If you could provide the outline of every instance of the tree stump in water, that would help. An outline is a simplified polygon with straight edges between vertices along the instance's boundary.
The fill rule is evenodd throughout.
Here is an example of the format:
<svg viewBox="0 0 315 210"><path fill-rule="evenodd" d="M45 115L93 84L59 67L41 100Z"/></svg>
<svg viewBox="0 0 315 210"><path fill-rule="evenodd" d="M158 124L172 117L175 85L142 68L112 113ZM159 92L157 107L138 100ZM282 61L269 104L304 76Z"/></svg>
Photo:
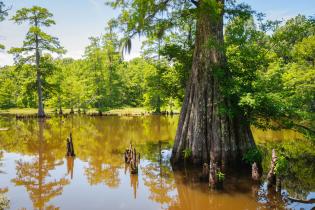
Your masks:
<svg viewBox="0 0 315 210"><path fill-rule="evenodd" d="M67 151L66 156L70 157L74 157L75 155L73 143L72 139L72 135L70 132L70 136L71 137L67 138Z"/></svg>
<svg viewBox="0 0 315 210"><path fill-rule="evenodd" d="M140 153L137 154L137 153L136 149L132 147L132 145L131 143L128 149L127 148L124 155L125 161L126 164L130 164L130 170L131 174L137 174L138 172L138 166L140 162Z"/></svg>
<svg viewBox="0 0 315 210"><path fill-rule="evenodd" d="M270 187L276 184L276 178L275 169L277 158L276 153L274 148L272 151L272 156L270 169L267 176L268 183L268 187Z"/></svg>
<svg viewBox="0 0 315 210"><path fill-rule="evenodd" d="M209 185L211 188L215 188L215 187L217 183L217 164L215 163L210 162L209 175Z"/></svg>
<svg viewBox="0 0 315 210"><path fill-rule="evenodd" d="M252 165L252 179L255 181L259 181L260 180L260 176L258 167L256 162L255 161Z"/></svg>
<svg viewBox="0 0 315 210"><path fill-rule="evenodd" d="M125 163L129 164L131 160L132 156L132 144L130 144L129 149L128 147L125 151L124 157L125 155Z"/></svg>
<svg viewBox="0 0 315 210"><path fill-rule="evenodd" d="M207 180L208 177L209 179L209 165L206 163L204 163L203 166L202 173L200 177L201 180Z"/></svg>

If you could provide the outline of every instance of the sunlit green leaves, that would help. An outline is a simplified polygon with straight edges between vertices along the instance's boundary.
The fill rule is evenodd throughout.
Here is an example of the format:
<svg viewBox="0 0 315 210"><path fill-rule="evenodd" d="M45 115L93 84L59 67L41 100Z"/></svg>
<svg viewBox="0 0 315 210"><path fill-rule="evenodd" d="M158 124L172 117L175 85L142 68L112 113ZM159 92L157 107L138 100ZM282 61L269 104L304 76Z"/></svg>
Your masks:
<svg viewBox="0 0 315 210"><path fill-rule="evenodd" d="M23 8L17 11L16 14L10 19L19 24L21 24L24 22L29 22L30 25L33 25L37 27L44 26L46 26L47 27L55 24L55 22L52 18L53 14L49 12L46 8L43 8L38 6L34 6L31 8Z"/></svg>
<svg viewBox="0 0 315 210"><path fill-rule="evenodd" d="M299 123L309 126L307 122L312 122L314 118L313 109L314 111L314 83L314 42L312 33L315 29L315 27L312 21L302 16L298 16L286 22L286 24L275 30L274 34L270 35L256 27L253 19L234 18L227 26L225 31L226 51L230 72L233 78L227 86L228 93L237 101L239 106L252 123L259 127L294 127ZM274 122L278 122L277 126Z"/></svg>
<svg viewBox="0 0 315 210"><path fill-rule="evenodd" d="M299 62L303 62L310 65L314 67L315 65L315 35L305 38L300 42L295 45L293 49L293 59L298 61Z"/></svg>
<svg viewBox="0 0 315 210"><path fill-rule="evenodd" d="M289 62L292 58L292 50L295 44L302 41L305 38L309 36L315 35L315 23L313 19L309 19L304 16L300 15L289 20L282 26L277 29L273 35L271 41L273 44L273 49L277 54L277 55L283 59L287 62Z"/></svg>

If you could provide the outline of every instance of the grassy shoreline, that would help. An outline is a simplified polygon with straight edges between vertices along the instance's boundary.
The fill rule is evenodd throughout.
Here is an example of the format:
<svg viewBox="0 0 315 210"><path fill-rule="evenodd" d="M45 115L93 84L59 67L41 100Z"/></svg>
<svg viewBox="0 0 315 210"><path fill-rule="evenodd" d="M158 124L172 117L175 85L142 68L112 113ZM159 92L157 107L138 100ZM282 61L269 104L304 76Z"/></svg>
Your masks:
<svg viewBox="0 0 315 210"><path fill-rule="evenodd" d="M106 111L103 112L103 115L111 115L124 116L129 115L134 116L145 115L149 115L154 114L142 107L126 107L124 108L114 109ZM0 109L0 117L1 115L20 116L34 116L38 113L36 108L12 108L10 109ZM56 110L51 108L46 108L45 111L46 115L51 116L57 115L56 114ZM87 115L95 116L99 114L99 112L95 109L89 109L85 111ZM63 109L63 114L70 114L71 109ZM79 113L76 108L74 111L75 115ZM176 110L175 109L174 114L178 114L179 112L180 111ZM83 110L79 110L82 112L79 112L83 115Z"/></svg>

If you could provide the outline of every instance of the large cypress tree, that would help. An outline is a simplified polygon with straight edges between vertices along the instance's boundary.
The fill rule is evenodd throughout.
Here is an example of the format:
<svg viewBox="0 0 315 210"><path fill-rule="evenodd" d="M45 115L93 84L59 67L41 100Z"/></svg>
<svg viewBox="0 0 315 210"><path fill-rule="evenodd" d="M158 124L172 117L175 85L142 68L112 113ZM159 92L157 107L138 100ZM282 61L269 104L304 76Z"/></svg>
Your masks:
<svg viewBox="0 0 315 210"><path fill-rule="evenodd" d="M191 161L196 164L211 161L220 164L238 160L247 149L255 145L253 139L249 124L248 122L237 106L237 101L232 101L228 96L226 89L227 81L231 80L227 66L224 48L223 27L224 14L229 12L231 14L242 14L247 7L243 5L235 5L235 1L215 0L142 0L124 1L116 0L108 3L115 8L122 7L122 12L118 20L123 27L126 37L131 37L137 34L142 34L148 36L154 35L160 39L169 29L178 27L179 20L187 19L194 19L196 29L195 36L195 45L192 66L183 104L172 154L172 159L173 163L179 163L183 158L185 151L189 151Z"/></svg>

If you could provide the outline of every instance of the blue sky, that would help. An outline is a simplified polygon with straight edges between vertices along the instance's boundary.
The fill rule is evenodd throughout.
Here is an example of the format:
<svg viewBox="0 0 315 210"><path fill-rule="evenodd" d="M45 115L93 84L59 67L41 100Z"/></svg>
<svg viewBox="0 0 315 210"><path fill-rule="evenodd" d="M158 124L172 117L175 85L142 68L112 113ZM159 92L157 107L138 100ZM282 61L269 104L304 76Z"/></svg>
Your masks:
<svg viewBox="0 0 315 210"><path fill-rule="evenodd" d="M53 13L56 24L50 28L44 30L59 38L62 44L67 50L66 57L80 58L84 52L84 48L89 44L88 37L94 36L98 36L103 33L107 21L112 18L118 15L118 11L113 10L104 4L105 0L4 0L5 5L12 6L8 19L0 23L0 43L3 43L7 49L13 46L17 47L21 45L27 30L27 25L17 25L8 20L16 10L25 7L30 7L34 5L38 5L46 8ZM268 19L282 19L286 20L299 14L304 14L308 16L315 15L315 0L243 0L238 2L244 2L252 6L255 10L266 13ZM140 55L141 41L137 37L133 42L133 48L130 55L126 55L126 60ZM0 51L0 66L11 64L13 63L12 56L6 53L6 51Z"/></svg>

